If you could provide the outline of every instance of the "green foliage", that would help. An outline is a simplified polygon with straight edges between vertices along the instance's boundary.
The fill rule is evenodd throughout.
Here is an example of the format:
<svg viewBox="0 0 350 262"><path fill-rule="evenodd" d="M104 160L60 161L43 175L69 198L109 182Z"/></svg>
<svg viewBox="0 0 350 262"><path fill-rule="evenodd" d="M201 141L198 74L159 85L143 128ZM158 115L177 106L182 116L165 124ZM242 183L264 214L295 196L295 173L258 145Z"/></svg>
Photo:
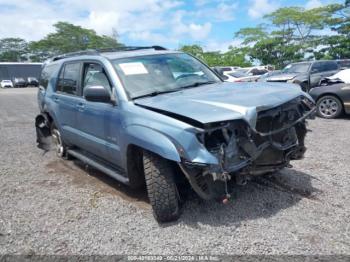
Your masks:
<svg viewBox="0 0 350 262"><path fill-rule="evenodd" d="M25 60L24 54L26 54L28 50L28 46L27 42L23 39L19 38L3 38L5 39L0 39L0 61L3 62L17 61L21 61Z"/></svg>
<svg viewBox="0 0 350 262"><path fill-rule="evenodd" d="M278 69L288 63L309 58L342 58L349 57L349 44L350 37L349 32L350 26L349 19L350 9L349 11L350 1L348 0L344 5L338 4L332 4L307 10L301 7L287 7L281 8L265 16L267 24L254 27L243 28L236 32L235 37L243 40L242 43L248 50L247 52L252 60L257 60L264 64L274 64ZM325 30L331 30L336 33L332 35L324 34Z"/></svg>
<svg viewBox="0 0 350 262"><path fill-rule="evenodd" d="M228 52L222 53L217 51L213 52L205 52L201 46L197 45L185 45L180 48L181 51L188 53L202 60L210 66L232 66L230 65L246 67L247 66L251 66L250 62L246 60L246 49L236 48L231 48Z"/></svg>
<svg viewBox="0 0 350 262"><path fill-rule="evenodd" d="M30 48L33 53L37 55L50 56L58 54L72 52L81 50L101 48L109 48L120 47L121 45L116 39L105 35L101 36L97 35L95 31L90 29L86 29L66 22L59 22L54 25L56 32L48 34L45 38L39 41L30 43Z"/></svg>
<svg viewBox="0 0 350 262"><path fill-rule="evenodd" d="M319 43L324 47L314 54L316 58L327 58L327 57L340 59L343 58L350 58L350 1L348 0L342 5L332 5L330 6L332 14L327 21L327 24L332 31L333 31L334 35L325 36L321 39Z"/></svg>

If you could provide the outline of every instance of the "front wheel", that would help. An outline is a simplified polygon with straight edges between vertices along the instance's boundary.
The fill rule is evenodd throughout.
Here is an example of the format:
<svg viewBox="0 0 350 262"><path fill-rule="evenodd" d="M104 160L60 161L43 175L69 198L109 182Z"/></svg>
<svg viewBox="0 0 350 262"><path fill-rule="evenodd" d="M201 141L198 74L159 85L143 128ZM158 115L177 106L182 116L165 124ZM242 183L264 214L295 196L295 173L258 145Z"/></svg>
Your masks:
<svg viewBox="0 0 350 262"><path fill-rule="evenodd" d="M167 222L174 221L178 219L180 214L179 199L179 195L178 191L177 186L174 180L174 170L171 164L168 160L164 159L159 156L148 152L144 152L143 159L144 170L145 176L148 195L153 211L153 215L158 222Z"/></svg>
<svg viewBox="0 0 350 262"><path fill-rule="evenodd" d="M329 95L320 98L317 102L317 112L318 116L323 118L330 119L336 118L341 115L343 108L342 103L337 97Z"/></svg>

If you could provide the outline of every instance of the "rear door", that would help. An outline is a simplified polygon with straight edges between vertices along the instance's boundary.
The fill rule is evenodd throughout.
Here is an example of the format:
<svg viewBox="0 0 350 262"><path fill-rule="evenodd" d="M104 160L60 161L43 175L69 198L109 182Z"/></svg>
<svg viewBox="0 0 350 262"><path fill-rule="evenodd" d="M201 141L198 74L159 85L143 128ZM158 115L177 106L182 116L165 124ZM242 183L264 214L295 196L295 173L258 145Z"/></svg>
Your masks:
<svg viewBox="0 0 350 262"><path fill-rule="evenodd" d="M55 93L53 95L53 102L55 105L55 113L56 117L62 136L66 143L73 144L77 141L79 135L77 131L77 125L76 118L77 106L80 99L79 95L80 91L81 67L81 62L66 62L63 66L60 72L56 87Z"/></svg>
<svg viewBox="0 0 350 262"><path fill-rule="evenodd" d="M120 111L118 105L114 105L111 103L106 103L86 101L82 95L79 101L79 109L77 112L77 120L80 136L79 141L80 147L93 154L118 166L120 162L120 153L119 142L121 122L120 117ZM101 63L93 61L91 62L84 62L83 68L82 93L85 87L90 86L102 86L112 93L112 85L107 72Z"/></svg>

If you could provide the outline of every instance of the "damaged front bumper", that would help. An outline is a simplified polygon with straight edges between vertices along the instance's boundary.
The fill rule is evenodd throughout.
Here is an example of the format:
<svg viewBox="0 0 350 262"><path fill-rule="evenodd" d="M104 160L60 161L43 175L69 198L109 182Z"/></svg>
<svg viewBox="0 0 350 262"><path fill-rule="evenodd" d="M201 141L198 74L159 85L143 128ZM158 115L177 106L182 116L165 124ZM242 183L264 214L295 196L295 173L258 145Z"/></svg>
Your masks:
<svg viewBox="0 0 350 262"><path fill-rule="evenodd" d="M313 102L304 98L300 97L278 107L260 112L258 113L256 126L252 128L244 121L237 120L206 129L197 136L199 140L218 161L217 165L212 164L208 165L184 161L180 166L194 189L202 198L209 199L216 195L216 184L221 184L221 193L223 186L227 189L227 183L234 178L238 183L242 183L251 176L264 174L277 171L286 167L290 167L290 161L295 160L302 159L306 149L304 141L307 132L306 125L306 119L315 117L315 106Z"/></svg>

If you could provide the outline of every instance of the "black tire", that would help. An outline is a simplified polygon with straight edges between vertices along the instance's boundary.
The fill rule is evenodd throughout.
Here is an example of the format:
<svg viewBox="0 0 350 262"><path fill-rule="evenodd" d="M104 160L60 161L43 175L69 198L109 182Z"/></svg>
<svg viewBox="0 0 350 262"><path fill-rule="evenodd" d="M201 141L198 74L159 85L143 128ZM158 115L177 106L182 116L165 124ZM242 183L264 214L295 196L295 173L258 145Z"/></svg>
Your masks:
<svg viewBox="0 0 350 262"><path fill-rule="evenodd" d="M153 210L153 214L155 218L158 222L167 222L174 221L178 219L180 215L179 196L176 184L174 180L174 170L169 161L160 157L160 156L147 152L144 152L143 157L143 161L146 184L149 199Z"/></svg>
<svg viewBox="0 0 350 262"><path fill-rule="evenodd" d="M322 118L331 119L337 118L338 117L342 114L343 110L343 105L341 101L336 97L331 95L327 95L318 99L316 107L317 107L317 115ZM325 107L329 106L329 108Z"/></svg>

